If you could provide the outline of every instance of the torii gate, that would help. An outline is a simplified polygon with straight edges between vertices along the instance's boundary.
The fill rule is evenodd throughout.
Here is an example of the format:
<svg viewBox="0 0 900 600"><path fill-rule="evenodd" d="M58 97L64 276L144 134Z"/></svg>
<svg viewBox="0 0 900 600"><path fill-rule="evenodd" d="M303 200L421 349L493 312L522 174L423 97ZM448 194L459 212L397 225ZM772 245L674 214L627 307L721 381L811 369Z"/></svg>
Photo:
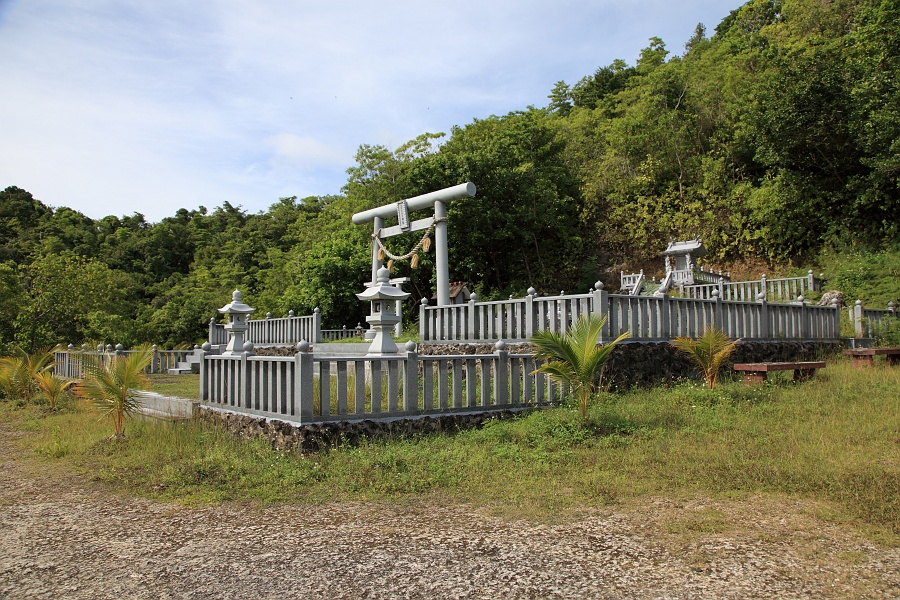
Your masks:
<svg viewBox="0 0 900 600"><path fill-rule="evenodd" d="M465 183L354 214L351 220L355 225L373 221L374 236L383 239L404 233L428 229L433 226L435 230L436 271L438 306L450 305L449 290L449 271L447 233L447 214L446 203L453 200L475 196L476 188L472 182ZM373 285L377 280L377 271L383 265L378 256L379 245L374 238L372 244L372 279ZM434 206L434 216L410 222L408 213L426 208ZM398 225L384 228L384 219L397 216Z"/></svg>

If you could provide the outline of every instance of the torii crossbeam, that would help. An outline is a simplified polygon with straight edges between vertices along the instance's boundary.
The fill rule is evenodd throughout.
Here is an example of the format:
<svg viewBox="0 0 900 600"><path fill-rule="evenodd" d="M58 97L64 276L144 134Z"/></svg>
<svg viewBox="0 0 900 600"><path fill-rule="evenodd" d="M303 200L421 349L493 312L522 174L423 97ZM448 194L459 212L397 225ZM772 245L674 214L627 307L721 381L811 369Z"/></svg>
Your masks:
<svg viewBox="0 0 900 600"><path fill-rule="evenodd" d="M435 230L435 251L438 306L450 305L449 290L449 274L446 209L446 203L454 200L475 196L476 188L472 182L465 183L354 214L352 218L352 223L361 224L372 221L375 235L382 239L409 232L423 230L433 226ZM372 247L372 283L376 282L377 270L382 267L382 262L378 257L378 245L373 238ZM426 208L434 206L434 216L409 222L409 213ZM396 216L399 223L395 226L384 228L384 219Z"/></svg>

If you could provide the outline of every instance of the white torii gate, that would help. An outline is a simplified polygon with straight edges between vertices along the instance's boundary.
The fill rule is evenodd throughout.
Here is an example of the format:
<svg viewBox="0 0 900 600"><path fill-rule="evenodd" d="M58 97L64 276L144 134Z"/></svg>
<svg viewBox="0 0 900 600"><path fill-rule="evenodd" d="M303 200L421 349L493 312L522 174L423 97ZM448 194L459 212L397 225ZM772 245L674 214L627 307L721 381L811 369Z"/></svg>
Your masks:
<svg viewBox="0 0 900 600"><path fill-rule="evenodd" d="M434 226L435 231L436 273L438 306L450 305L449 290L449 270L447 240L447 214L446 203L453 200L475 196L476 188L472 182L462 184L371 209L353 215L352 223L361 224L372 221L375 235L382 239L409 232L423 230ZM377 272L383 263L378 257L379 244L373 238L372 245L372 283L377 282ZM410 222L408 213L426 208L434 206L434 216ZM396 216L398 220L398 225L384 228L384 219Z"/></svg>

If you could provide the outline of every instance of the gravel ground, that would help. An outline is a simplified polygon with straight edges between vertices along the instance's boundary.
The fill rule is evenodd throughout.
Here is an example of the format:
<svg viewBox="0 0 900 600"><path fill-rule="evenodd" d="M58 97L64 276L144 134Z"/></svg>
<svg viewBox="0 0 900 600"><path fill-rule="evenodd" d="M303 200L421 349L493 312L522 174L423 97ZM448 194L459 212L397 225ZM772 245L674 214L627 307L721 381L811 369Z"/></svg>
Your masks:
<svg viewBox="0 0 900 600"><path fill-rule="evenodd" d="M555 524L508 520L472 506L401 503L339 503L311 506L245 506L229 504L195 508L116 495L86 477L45 468L12 442L16 434L0 427L0 598L290 598L295 597L360 598L900 598L900 549L880 548L865 540L850 525L838 525L816 518L823 508L812 503L756 498L737 501L656 499L610 508L589 510Z"/></svg>

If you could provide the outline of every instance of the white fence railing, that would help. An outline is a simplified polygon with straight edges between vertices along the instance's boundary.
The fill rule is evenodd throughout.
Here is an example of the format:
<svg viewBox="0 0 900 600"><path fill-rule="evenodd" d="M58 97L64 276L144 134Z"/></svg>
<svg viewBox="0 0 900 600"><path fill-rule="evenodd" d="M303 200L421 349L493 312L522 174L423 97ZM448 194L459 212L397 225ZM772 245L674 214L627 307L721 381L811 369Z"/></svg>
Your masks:
<svg viewBox="0 0 900 600"><path fill-rule="evenodd" d="M320 310L316 308L313 314L308 316L294 316L292 310L288 317L272 318L269 314L263 319L248 320L247 340L257 346L274 345L291 345L303 341L318 343L322 341L321 317ZM228 343L228 335L224 325L219 323L214 318L210 320L208 340L211 345L222 345Z"/></svg>
<svg viewBox="0 0 900 600"><path fill-rule="evenodd" d="M345 340L364 336L366 330L360 325L353 329L347 329L346 326L341 329L323 329L321 332L321 338L324 342Z"/></svg>
<svg viewBox="0 0 900 600"><path fill-rule="evenodd" d="M463 305L430 306L423 300L420 309L420 341L425 342L522 342L530 340L535 331L546 330L564 332L580 316L599 312L609 317L601 341L615 339L621 332L630 331L632 341L661 341L680 336L695 337L701 335L707 326L716 326L732 338L757 339L836 339L840 337L840 311L838 307L809 305L804 302L785 304L770 303L764 298L747 302L725 301L714 294L712 299L620 295L608 294L600 287L587 294L547 297L529 295L524 298L487 302L471 301Z"/></svg>
<svg viewBox="0 0 900 600"><path fill-rule="evenodd" d="M900 327L900 322L897 321L898 314L895 306L893 302L889 302L887 310L866 308L863 307L861 301L857 301L854 305L848 308L849 315L853 325L854 333L857 338L873 338L877 337L889 326Z"/></svg>
<svg viewBox="0 0 900 600"><path fill-rule="evenodd" d="M53 371L59 376L77 379L83 378L84 364L87 360L94 360L101 359L108 362L113 356L132 354L134 350L125 350L120 346L114 347L110 345L93 350L89 350L86 346L79 348L69 345L66 350L59 348L54 351L55 366ZM188 350L159 350L154 344L153 349L153 356L150 364L144 371L152 374L165 373L170 369L176 368L181 363L187 361L189 356L196 353L198 349Z"/></svg>
<svg viewBox="0 0 900 600"><path fill-rule="evenodd" d="M496 353L480 355L420 356L411 342L405 351L394 356L314 357L307 344L300 344L294 357L253 356L245 352L238 356L206 355L201 364L201 405L211 408L299 423L403 417L473 411L479 412L543 405L556 401L560 396L560 388L541 373L534 373L536 365L533 355L508 354L503 343L498 343Z"/></svg>
<svg viewBox="0 0 900 600"><path fill-rule="evenodd" d="M778 278L769 278L763 274L759 280L743 281L720 281L715 279L707 283L683 286L683 291L689 298L704 299L713 299L713 291L717 291L720 298L729 301L755 301L761 292L764 292L768 300L778 300L782 302L789 302L796 301L799 296L822 289L822 280L813 276L811 269L806 276L800 277Z"/></svg>

